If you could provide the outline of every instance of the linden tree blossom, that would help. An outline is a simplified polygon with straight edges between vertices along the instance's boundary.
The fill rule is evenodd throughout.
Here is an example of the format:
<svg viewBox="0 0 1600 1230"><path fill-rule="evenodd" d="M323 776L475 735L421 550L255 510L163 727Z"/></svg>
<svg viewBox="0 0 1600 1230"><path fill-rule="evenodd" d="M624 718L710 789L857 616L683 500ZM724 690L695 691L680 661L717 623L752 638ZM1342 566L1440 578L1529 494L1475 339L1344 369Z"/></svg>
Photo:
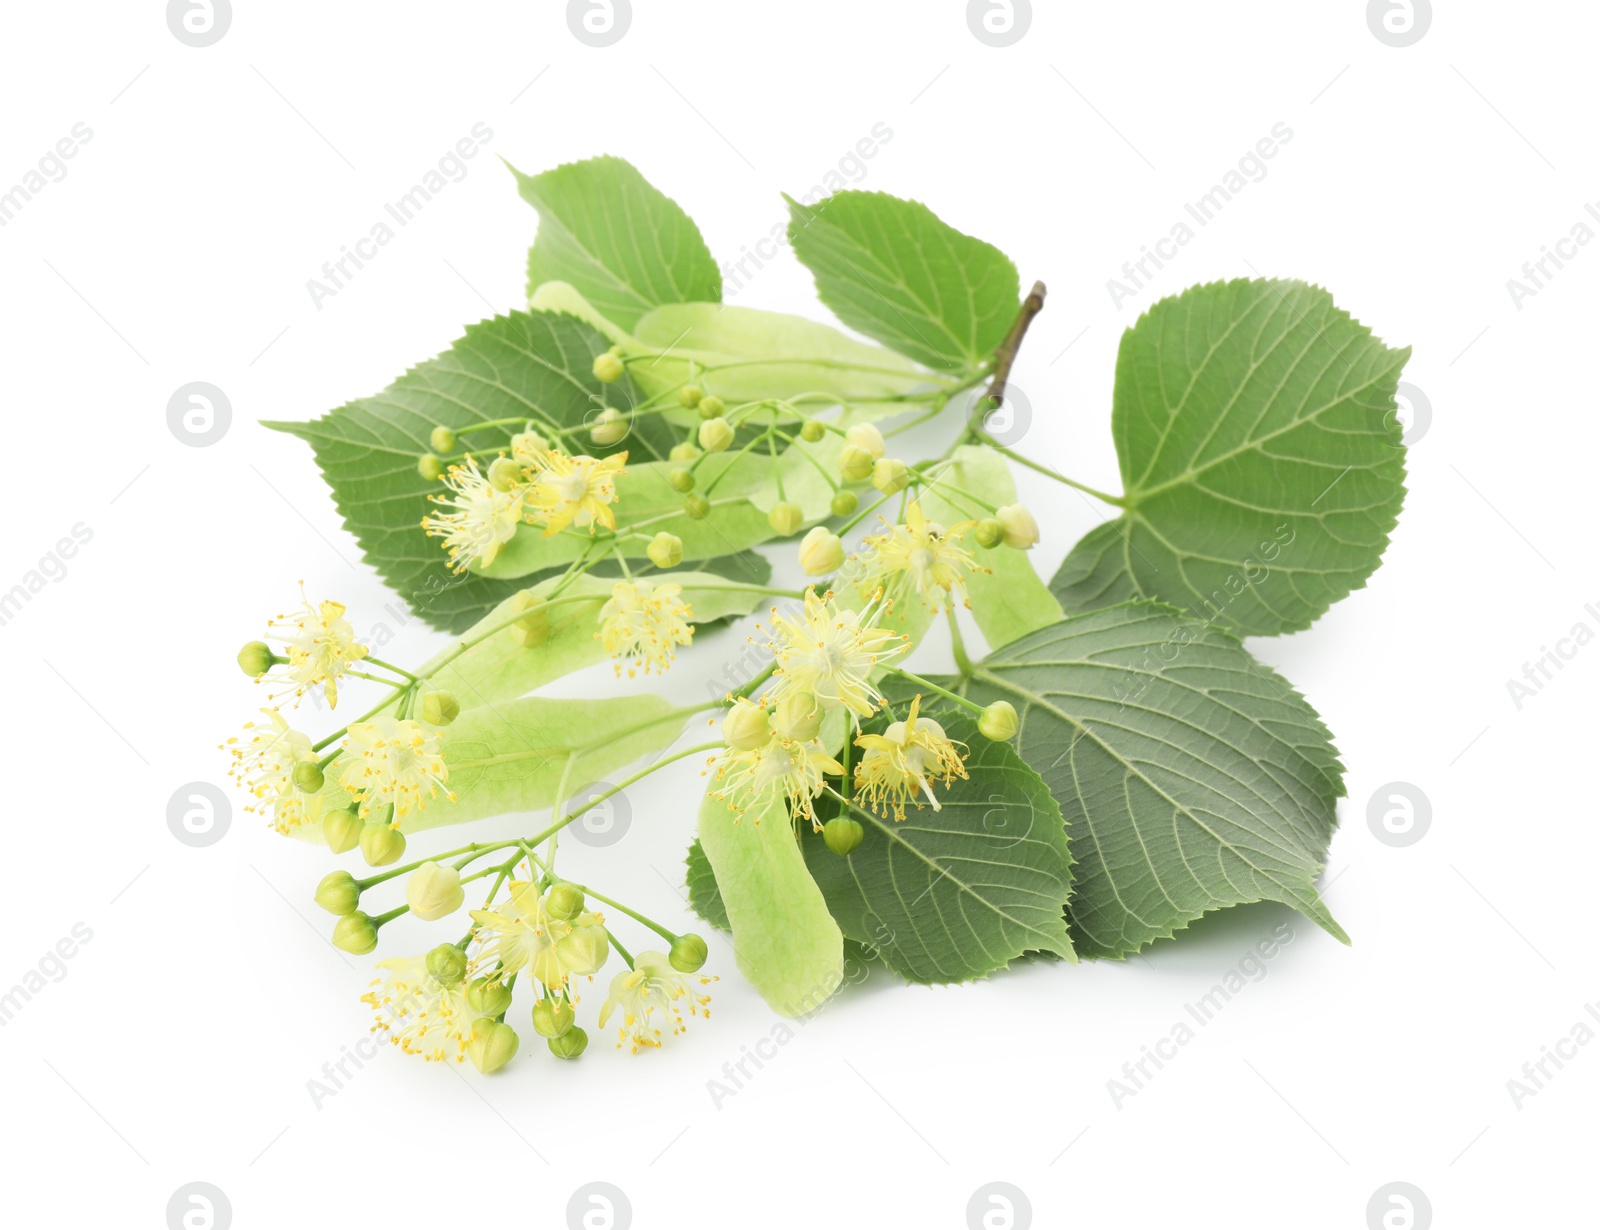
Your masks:
<svg viewBox="0 0 1600 1230"><path fill-rule="evenodd" d="M384 1033L407 1054L417 1055L429 1061L463 1061L476 1014L467 1003L464 983L446 984L429 972L425 957L390 958L377 964L384 975L372 984L375 989L362 996L362 1001L375 1011L374 1031Z"/></svg>
<svg viewBox="0 0 1600 1230"><path fill-rule="evenodd" d="M775 658L778 696L790 691L810 693L827 708L840 703L860 717L871 717L883 699L870 680L874 669L907 650L909 643L903 635L872 625L881 607L875 603L862 612L838 609L831 596L820 598L812 588L806 592L803 614L798 619L779 614L775 607L772 616L774 636L768 645Z"/></svg>
<svg viewBox="0 0 1600 1230"><path fill-rule="evenodd" d="M617 501L616 477L622 473L628 455L625 451L600 460L586 456L569 456L555 449L537 450L535 463L528 467L532 477L532 484L525 497L533 518L544 523L544 537L550 537L571 526L593 530L596 525L615 531L616 523L611 505Z"/></svg>
<svg viewBox="0 0 1600 1230"><path fill-rule="evenodd" d="M961 754L936 720L918 717L920 696L913 698L905 720L891 723L883 734L861 733L854 742L865 751L856 767L855 783L871 810L903 821L906 803L916 797L918 807L922 806L921 795L937 811L941 806L932 789L932 780L937 778L947 787L955 777L968 777Z"/></svg>
<svg viewBox="0 0 1600 1230"><path fill-rule="evenodd" d="M284 643L288 664L287 674L294 683L293 694L298 696L320 683L331 708L337 704L337 681L353 663L367 656L368 649L357 641L353 627L345 617L346 606L336 601L326 600L314 607L305 597L302 585L302 610L291 615L280 615L269 623L268 637Z"/></svg>
<svg viewBox="0 0 1600 1230"><path fill-rule="evenodd" d="M508 491L500 491L480 472L475 461L469 457L464 465L452 465L443 481L450 494L430 496L437 504L453 510L424 517L422 524L428 535L442 538L452 569L460 573L475 564L485 566L493 562L504 545L511 540L524 518L523 491L515 487Z"/></svg>
<svg viewBox="0 0 1600 1230"><path fill-rule="evenodd" d="M688 978L672 967L667 954L647 949L637 954L632 969L622 971L614 977L598 1018L600 1028L620 1009L623 1018L618 1030L618 1048L630 1043L633 1054L644 1048L661 1046L663 1025L675 1036L685 1031L684 1010L691 1016L698 1013L709 1019L709 995L697 994L691 989ZM707 986L712 979L703 976L697 981Z"/></svg>
<svg viewBox="0 0 1600 1230"><path fill-rule="evenodd" d="M653 585L645 580L616 582L611 597L600 612L601 630L597 633L607 654L617 660L616 671L620 676L626 659L629 678L641 670L647 674L653 669L663 672L673 663L677 646L687 646L692 642L693 630L688 621L693 617L691 608L679 599L683 586L676 584Z"/></svg>
<svg viewBox="0 0 1600 1230"><path fill-rule="evenodd" d="M935 612L948 608L958 596L966 605L965 572L982 570L970 551L961 545L962 533L973 522L964 522L947 530L937 522L926 518L918 501L912 500L907 507L905 523L890 527L886 533L866 538L864 545L870 550L857 560L862 570L862 588L869 593L882 588L891 598L907 587Z"/></svg>
<svg viewBox="0 0 1600 1230"><path fill-rule="evenodd" d="M358 800L360 814L364 819L375 810L392 804L394 808L393 825L398 826L405 817L421 809L445 782L449 773L442 752L442 736L416 721L384 715L349 726L343 745L341 784Z"/></svg>
<svg viewBox="0 0 1600 1230"><path fill-rule="evenodd" d="M246 809L264 814L271 810L274 829L287 834L313 818L308 804L317 805L319 796L303 796L296 791L293 781L294 770L300 763L315 762L317 758L309 736L291 729L277 709L263 709L267 723L246 722L244 738L230 737L223 746L233 757L229 775L255 799Z"/></svg>

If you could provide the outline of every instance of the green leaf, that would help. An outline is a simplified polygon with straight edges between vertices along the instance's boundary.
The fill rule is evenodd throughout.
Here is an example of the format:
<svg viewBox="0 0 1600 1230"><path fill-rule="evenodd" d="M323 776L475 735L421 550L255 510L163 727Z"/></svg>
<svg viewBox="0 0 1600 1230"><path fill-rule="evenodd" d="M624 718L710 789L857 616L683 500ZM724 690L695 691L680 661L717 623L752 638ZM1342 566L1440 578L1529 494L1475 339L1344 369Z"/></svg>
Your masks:
<svg viewBox="0 0 1600 1230"><path fill-rule="evenodd" d="M1120 957L1175 933L1209 911L1265 899L1290 905L1348 944L1314 887L1337 821L1336 800L1344 794L1341 765L1327 729L1303 697L1228 635L1156 604L1136 603L1076 616L1000 649L979 666L966 694L980 704L1007 699L1019 712L1018 750L1048 783L1067 821L1077 862L1070 912L1075 945L1082 955Z"/></svg>
<svg viewBox="0 0 1600 1230"><path fill-rule="evenodd" d="M1087 610L1134 598L1155 597L1243 634L1267 635L1306 628L1336 601L1364 584L1380 562L1404 498L1404 454L1393 394L1410 349L1390 349L1334 304L1326 290L1295 281L1238 280L1196 287L1156 304L1122 338L1117 365L1112 424L1127 501L1123 515L1086 535L1064 562L1051 585L1067 610Z"/></svg>
<svg viewBox="0 0 1600 1230"><path fill-rule="evenodd" d="M1059 621L1064 615L1060 604L1034 570L1029 552L1002 547L986 550L979 548L969 534L966 543L986 572L967 574L966 584L974 618L990 647L997 647ZM947 525L991 515L988 511L952 488L960 488L999 508L1016 501L1016 492L1006 460L988 447L964 446L956 450L951 466L938 470L939 481L921 499L926 515Z"/></svg>
<svg viewBox="0 0 1600 1230"><path fill-rule="evenodd" d="M552 428L581 427L602 406L629 409L635 396L627 380L604 386L592 376L593 359L610 344L589 325L565 314L516 312L473 325L446 353L414 367L379 394L353 401L311 422L265 424L308 440L347 528L355 535L369 564L431 625L460 632L521 586L449 572L440 543L425 536L420 522L434 507L427 498L442 487L418 475L416 465L436 424L459 431L475 423L522 417ZM664 456L673 440L654 416L639 415L628 438L613 448L594 446L583 432L576 437L595 456L627 448L632 461ZM515 427L477 430L462 439L472 448L492 450L507 443ZM697 555L724 554L712 548Z"/></svg>
<svg viewBox="0 0 1600 1230"><path fill-rule="evenodd" d="M796 256L815 276L819 297L847 325L936 371L971 371L987 364L1019 310L1019 278L1013 262L994 246L953 229L922 204L881 193L848 190L809 207L787 197L791 216L788 234Z"/></svg>
<svg viewBox="0 0 1600 1230"><path fill-rule="evenodd" d="M690 845L686 859L686 883L691 907L699 917L716 928L731 932L731 926L715 875L697 837Z"/></svg>
<svg viewBox="0 0 1600 1230"><path fill-rule="evenodd" d="M739 969L775 1011L795 1017L812 1012L837 990L843 979L843 937L807 868L788 817L786 801L780 791L769 791L766 806L750 808L740 817L708 792L700 806L698 837L721 892L731 927Z"/></svg>
<svg viewBox="0 0 1600 1230"><path fill-rule="evenodd" d="M528 258L528 289L530 296L544 281L565 281L577 289L603 316L629 330L644 313L663 303L721 300L721 273L695 224L677 204L649 184L631 164L619 158L604 156L570 164L530 177L511 167L521 196L539 211L540 225Z"/></svg>
<svg viewBox="0 0 1600 1230"><path fill-rule="evenodd" d="M1048 952L1075 961L1063 910L1072 891L1072 860L1061 812L1044 781L1010 746L985 740L970 717L943 713L939 719L949 735L969 746L968 778L935 789L941 808L908 809L906 820L883 819L863 809L850 811L866 831L860 847L844 858L831 852L817 833L802 839L807 863L844 935L877 950L889 966L910 982L933 984L967 981L1001 969L1026 952ZM889 720L881 716L865 728L880 731Z"/></svg>

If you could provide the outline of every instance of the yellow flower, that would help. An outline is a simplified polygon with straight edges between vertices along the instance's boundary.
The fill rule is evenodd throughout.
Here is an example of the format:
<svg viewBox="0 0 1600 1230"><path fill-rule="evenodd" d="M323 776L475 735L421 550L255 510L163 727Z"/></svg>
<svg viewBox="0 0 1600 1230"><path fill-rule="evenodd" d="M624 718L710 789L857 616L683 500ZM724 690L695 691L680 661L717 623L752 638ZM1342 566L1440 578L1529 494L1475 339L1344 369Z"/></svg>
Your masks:
<svg viewBox="0 0 1600 1230"><path fill-rule="evenodd" d="M229 774L257 800L245 809L263 814L270 810L273 814L273 825L280 833L289 833L313 818L307 802L316 803L316 796L302 796L295 789L292 778L295 767L300 763L317 760L309 736L291 729L276 709L262 709L270 723L246 723L247 738L242 742L238 737L230 737L224 746L233 759Z"/></svg>
<svg viewBox="0 0 1600 1230"><path fill-rule="evenodd" d="M476 563L487 566L494 560L505 543L511 540L524 516L523 489L515 486L509 491L500 491L481 473L474 460L468 457L466 465L452 465L444 481L451 494L430 496L436 503L451 507L455 511L424 517L422 524L428 535L443 538L451 566L458 573Z"/></svg>
<svg viewBox="0 0 1600 1230"><path fill-rule="evenodd" d="M966 602L963 570L981 570L970 552L960 545L962 533L972 522L962 523L948 530L925 517L918 501L910 501L905 524L891 527L887 533L867 538L864 543L871 551L861 561L865 571L864 587L869 592L880 586L894 597L902 587L909 586L935 613L951 606L956 595Z"/></svg>
<svg viewBox="0 0 1600 1230"><path fill-rule="evenodd" d="M421 809L448 777L440 734L413 720L399 720L387 715L350 725L342 745L345 764L340 782L360 803L360 814L366 818L373 810L392 803L395 809L392 824L397 827L408 814Z"/></svg>
<svg viewBox="0 0 1600 1230"><path fill-rule="evenodd" d="M677 646L691 644L693 632L687 621L692 618L691 608L679 599L683 586L675 584L653 586L647 581L618 581L613 587L612 596L599 613L603 628L597 634L609 656L617 660L616 671L621 675L623 658L631 659L627 672L631 678L641 667L646 674L653 668L664 672L673 662Z"/></svg>
<svg viewBox="0 0 1600 1230"><path fill-rule="evenodd" d="M936 720L918 717L920 695L912 700L906 721L892 723L882 735L863 733L854 742L866 751L856 768L855 780L858 789L872 811L885 816L892 810L895 820L905 819L905 803L920 792L937 812L941 807L932 790L931 779L938 778L945 787L956 777L968 777L961 754ZM923 806L920 797L915 806Z"/></svg>
<svg viewBox="0 0 1600 1230"><path fill-rule="evenodd" d="M879 665L905 651L909 644L905 636L870 625L878 610L870 605L866 611L838 610L829 595L827 601L817 596L814 589L807 589L803 616L796 620L773 612L775 639L768 644L776 659L779 697L793 691L812 693L826 708L841 703L863 718L871 716L882 699L870 680L872 672Z"/></svg>
<svg viewBox="0 0 1600 1230"><path fill-rule="evenodd" d="M527 497L535 519L545 521L544 537L549 537L570 526L589 527L591 534L596 523L614 531L616 519L610 507L617 499L615 481L628 457L625 451L600 460L586 456L569 457L555 448L539 451L532 487Z"/></svg>
<svg viewBox="0 0 1600 1230"><path fill-rule="evenodd" d="M296 697L321 682L325 696L331 708L337 703L337 681L351 664L367 656L368 649L356 640L353 626L344 618L346 607L339 602L327 600L314 607L305 598L302 584L303 610L293 615L281 615L269 623L268 637L284 642L288 659L288 675L296 685L292 690Z"/></svg>
<svg viewBox="0 0 1600 1230"><path fill-rule="evenodd" d="M820 828L814 809L814 800L824 787L824 774L842 776L847 770L828 754L819 740L797 741L775 737L761 747L742 751L729 748L713 759L718 785L713 794L737 812L743 813L775 790L784 794L793 815L810 821L813 828Z"/></svg>
<svg viewBox="0 0 1600 1230"><path fill-rule="evenodd" d="M633 969L621 972L614 978L598 1019L602 1029L619 1007L623 1014L618 1033L618 1049L628 1042L634 1054L642 1047L660 1047L663 1027L668 1027L675 1036L685 1031L683 1008L692 1016L698 1013L709 1018L709 995L697 995L691 990L688 979L673 968L665 954L648 950L637 953ZM710 985L711 977L700 977L700 985Z"/></svg>
<svg viewBox="0 0 1600 1230"><path fill-rule="evenodd" d="M587 911L568 921L556 918L549 913L536 884L514 880L509 886L509 899L487 909L469 911L483 946L478 959L481 964L501 963L503 975L530 968L533 977L550 989L561 989L570 975L592 975L604 965L610 950L602 916Z"/></svg>
<svg viewBox="0 0 1600 1230"><path fill-rule="evenodd" d="M465 982L447 986L428 972L424 956L384 960L377 967L387 973L371 985L378 989L362 995L362 1002L373 1008L376 1020L374 1032L385 1032L405 1053L419 1055L428 1061L463 1060L475 1016L465 1000Z"/></svg>

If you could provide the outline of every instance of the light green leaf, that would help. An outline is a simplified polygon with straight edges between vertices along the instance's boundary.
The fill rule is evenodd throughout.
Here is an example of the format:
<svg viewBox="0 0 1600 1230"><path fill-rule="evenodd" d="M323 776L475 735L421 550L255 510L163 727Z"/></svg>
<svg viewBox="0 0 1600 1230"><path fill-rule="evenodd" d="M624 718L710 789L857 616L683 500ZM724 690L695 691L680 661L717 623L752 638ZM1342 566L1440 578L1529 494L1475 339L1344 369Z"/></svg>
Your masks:
<svg viewBox="0 0 1600 1230"><path fill-rule="evenodd" d="M544 281L567 281L603 315L624 329L631 329L643 314L661 303L721 300L721 273L695 224L679 206L648 183L632 165L617 157L596 157L529 177L512 167L520 195L539 211L540 225L528 258L528 291L531 296Z"/></svg>
<svg viewBox="0 0 1600 1230"><path fill-rule="evenodd" d="M985 740L969 717L943 713L939 719L949 735L969 746L968 779L935 789L941 808L909 809L903 822L851 810L866 832L861 845L845 858L831 852L818 833L802 838L807 864L845 936L877 950L889 966L909 981L933 984L967 981L1001 969L1026 952L1048 952L1075 961L1064 912L1072 887L1072 861L1061 811L1043 780L1010 746ZM824 796L818 816L832 814L838 807ZM888 721L881 717L866 728L880 730Z"/></svg>
<svg viewBox="0 0 1600 1230"><path fill-rule="evenodd" d="M936 371L972 371L987 364L1019 310L1019 278L1013 262L995 247L951 228L924 205L880 193L848 190L808 207L787 197L791 216L788 234L797 257L815 276L819 297L847 325Z"/></svg>
<svg viewBox="0 0 1600 1230"><path fill-rule="evenodd" d="M977 546L969 531L966 543L986 572L968 573L966 583L974 619L991 647L997 647L1059 621L1064 615L1060 604L1034 570L1030 552L1003 547L986 550ZM955 451L952 464L937 471L939 480L921 499L925 514L947 526L991 515L988 510L953 489L959 488L998 508L1016 502L1016 492L1006 460L988 447L963 446Z"/></svg>
<svg viewBox="0 0 1600 1230"><path fill-rule="evenodd" d="M1409 351L1390 349L1338 307L1323 289L1295 281L1239 280L1196 287L1156 304L1122 337L1117 366L1112 423L1128 505L1123 515L1086 535L1063 564L1051 585L1068 610L1086 610L1137 597L1155 597L1242 634L1275 634L1307 627L1334 602L1363 585L1379 564L1404 498L1404 454L1393 396Z"/></svg>
<svg viewBox="0 0 1600 1230"><path fill-rule="evenodd" d="M460 431L473 424L510 418L531 419L548 431L583 426L601 406L629 409L636 397L627 380L604 386L592 377L592 360L610 344L590 326L566 314L516 312L473 325L447 352L412 369L379 394L351 402L309 423L273 422L265 425L294 434L309 442L347 528L355 535L367 559L414 610L436 627L459 632L519 587L499 581L450 574L440 542L423 534L421 519L434 509L427 496L442 491L441 484L421 478L416 467L436 424ZM583 450L599 457L626 447L635 462L663 456L674 441L654 416L641 415L627 439L613 449L595 446L581 430L576 436ZM506 444L516 427L496 427L463 435L464 447L492 450ZM699 558L725 554L715 549L690 555Z"/></svg>
<svg viewBox="0 0 1600 1230"><path fill-rule="evenodd" d="M1074 942L1081 955L1120 957L1173 934L1209 911L1265 899L1290 905L1348 944L1314 887L1337 821L1336 800L1343 795L1342 767L1325 726L1301 695L1226 634L1156 604L1136 603L1076 616L1001 648L979 667L966 692L976 703L1010 700L1021 718L1016 747L1052 788L1072 834L1076 876L1070 909Z"/></svg>
<svg viewBox="0 0 1600 1230"><path fill-rule="evenodd" d="M831 996L843 981L843 939L801 855L781 792L769 791L767 805L751 808L739 817L708 792L700 808L698 837L720 890L731 927L739 969L775 1011L795 1017L812 1012Z"/></svg>

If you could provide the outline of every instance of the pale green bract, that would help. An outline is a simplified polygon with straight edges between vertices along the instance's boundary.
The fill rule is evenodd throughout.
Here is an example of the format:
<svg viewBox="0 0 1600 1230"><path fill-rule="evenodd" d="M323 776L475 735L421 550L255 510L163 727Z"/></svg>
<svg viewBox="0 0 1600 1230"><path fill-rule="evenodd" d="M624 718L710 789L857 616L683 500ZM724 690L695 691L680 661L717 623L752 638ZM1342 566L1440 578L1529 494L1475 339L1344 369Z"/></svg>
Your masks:
<svg viewBox="0 0 1600 1230"><path fill-rule="evenodd" d="M1112 422L1125 490L1124 514L1086 535L1062 565L1051 586L1068 610L1087 610L1138 597L1156 597L1239 633L1268 635L1306 628L1334 602L1364 584L1379 563L1403 501L1404 454L1393 394L1410 349L1390 349L1334 304L1327 291L1296 281L1240 280L1197 287L1156 304L1124 335L1118 357Z"/></svg>

